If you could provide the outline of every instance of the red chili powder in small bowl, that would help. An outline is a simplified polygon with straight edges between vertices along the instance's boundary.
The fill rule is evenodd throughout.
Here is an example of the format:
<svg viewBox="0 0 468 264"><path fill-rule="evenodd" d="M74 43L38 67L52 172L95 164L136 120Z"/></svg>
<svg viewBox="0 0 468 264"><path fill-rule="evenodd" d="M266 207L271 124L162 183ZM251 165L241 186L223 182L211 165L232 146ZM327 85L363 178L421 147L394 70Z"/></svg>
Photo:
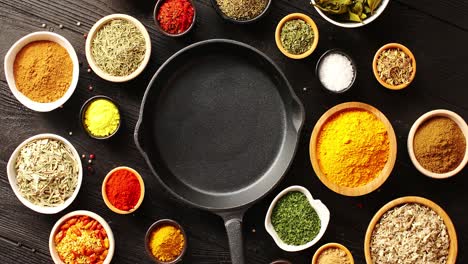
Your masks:
<svg viewBox="0 0 468 264"><path fill-rule="evenodd" d="M171 35L177 35L182 34L189 30L194 22L195 16L195 10L193 5L191 1L187 0L160 0L160 3L156 6L155 19L160 28L165 32Z"/></svg>
<svg viewBox="0 0 468 264"><path fill-rule="evenodd" d="M125 211L129 211L133 209L138 205L139 207L140 198L143 194L142 193L142 187L140 183L139 176L132 170L128 168L115 168L106 178L108 179L104 181L105 186L103 186L104 191L108 201L111 205L120 210Z"/></svg>

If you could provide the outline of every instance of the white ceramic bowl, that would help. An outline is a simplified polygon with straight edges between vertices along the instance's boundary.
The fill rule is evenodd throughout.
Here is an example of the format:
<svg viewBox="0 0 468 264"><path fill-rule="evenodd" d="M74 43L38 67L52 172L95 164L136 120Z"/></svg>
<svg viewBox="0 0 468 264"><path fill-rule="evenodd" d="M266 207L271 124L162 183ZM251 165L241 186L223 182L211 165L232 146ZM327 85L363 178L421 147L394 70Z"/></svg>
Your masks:
<svg viewBox="0 0 468 264"><path fill-rule="evenodd" d="M439 179L443 179L451 177L455 175L461 171L465 167L468 162L468 144L465 151L465 155L461 163L453 170L446 173L437 173L430 171L426 169L420 164L416 158L414 151L413 145L414 139L415 134L421 124L422 124L427 120L433 117L437 116L450 118L452 120L458 125L465 137L466 143L468 143L468 131L468 126L464 119L457 114L451 111L447 110L440 109L428 112L417 119L411 128L409 134L407 144L409 155L412 162L415 167L423 174L429 177Z"/></svg>
<svg viewBox="0 0 468 264"><path fill-rule="evenodd" d="M305 188L301 186L292 186L285 189L277 195L271 204L266 215L265 222L265 227L267 231L272 237L278 247L285 251L292 252L300 251L308 248L312 246L318 242L324 234L328 226L330 218L330 212L328 208L319 200L314 200L312 196L309 191ZM278 200L286 194L293 191L297 191L301 192L306 196L309 201L311 205L317 213L320 219L321 225L320 231L315 238L311 241L303 245L298 246L290 245L286 244L280 239L273 226L271 222L271 216L274 208Z"/></svg>
<svg viewBox="0 0 468 264"><path fill-rule="evenodd" d="M11 156L8 162L7 167L7 173L9 182L13 191L19 200L27 207L34 211L44 214L55 214L63 210L69 206L73 202L77 195L80 189L82 182L82 165L80 157L78 153L71 143L63 137L53 134L40 134L31 137L22 142L14 151ZM20 151L23 146L32 141L39 139L43 139L45 138L49 138L57 140L62 142L71 149L72 153L78 164L78 179L76 188L72 195L62 204L58 206L54 207L44 207L36 205L32 203L21 195L17 185L15 163Z"/></svg>
<svg viewBox="0 0 468 264"><path fill-rule="evenodd" d="M133 17L128 15L122 14L114 14L103 17L95 23L89 32L86 40L85 49L87 61L92 70L100 77L108 81L115 82L125 82L131 80L135 78L144 70L148 63L150 58L151 52L151 40L149 35L144 25L140 21ZM105 25L112 20L116 19L127 20L136 26L140 31L143 35L146 45L146 51L145 56L141 64L135 71L130 74L126 76L113 76L101 70L96 64L91 51L92 47L92 41L96 33Z"/></svg>
<svg viewBox="0 0 468 264"><path fill-rule="evenodd" d="M382 0L382 1L378 8L376 9L374 14L361 22L343 22L335 20L333 17L329 16L317 7L313 6L317 11L324 19L333 24L340 27L347 28L355 28L367 25L377 19L383 12L387 6L389 4L390 0ZM315 3L315 0L312 0L312 3Z"/></svg>
<svg viewBox="0 0 468 264"><path fill-rule="evenodd" d="M4 69L7 82L10 89L16 99L29 109L40 112L49 112L63 105L72 95L77 85L79 77L79 62L75 50L68 40L61 36L55 33L43 31L44 32L37 32L26 35L19 40L10 48L5 57L4 64ZM15 59L17 54L23 47L32 42L46 40L55 42L65 48L70 56L73 64L73 69L72 80L70 86L63 97L54 102L46 103L35 102L24 95L19 91L16 85L13 68Z"/></svg>
<svg viewBox="0 0 468 264"><path fill-rule="evenodd" d="M107 264L111 263L114 254L115 248L115 241L112 230L106 221L100 216L95 213L89 211L81 210L77 210L79 211L74 211L67 214L60 218L53 227L50 234L49 239L49 249L52 259L55 264L63 264L56 250L55 246L54 237L62 223L68 219L74 216L81 216L85 215L96 220L102 225L106 232L109 241L109 245L108 254L103 263L103 264Z"/></svg>

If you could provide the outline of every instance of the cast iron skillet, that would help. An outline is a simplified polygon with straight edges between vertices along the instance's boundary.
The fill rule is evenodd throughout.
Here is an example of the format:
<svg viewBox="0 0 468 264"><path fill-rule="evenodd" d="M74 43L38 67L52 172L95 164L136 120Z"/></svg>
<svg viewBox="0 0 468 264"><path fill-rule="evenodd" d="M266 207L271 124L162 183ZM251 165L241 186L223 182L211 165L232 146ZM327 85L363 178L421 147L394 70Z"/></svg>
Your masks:
<svg viewBox="0 0 468 264"><path fill-rule="evenodd" d="M250 205L264 196L276 186L289 167L295 154L300 132L305 116L303 107L280 69L264 54L248 45L230 40L214 39L195 43L181 50L168 59L159 69L150 82L144 95L134 136L136 144L152 171L162 184L179 199L193 206L210 211L219 215L224 219L229 239L232 262L236 264L244 263L241 222L243 215Z"/></svg>

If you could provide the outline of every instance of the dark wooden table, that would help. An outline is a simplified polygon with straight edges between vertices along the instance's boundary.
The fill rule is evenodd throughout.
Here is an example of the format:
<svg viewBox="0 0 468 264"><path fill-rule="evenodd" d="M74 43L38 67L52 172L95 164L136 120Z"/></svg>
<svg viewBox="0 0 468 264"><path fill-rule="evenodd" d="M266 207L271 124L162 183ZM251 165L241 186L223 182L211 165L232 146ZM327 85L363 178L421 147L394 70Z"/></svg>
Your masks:
<svg viewBox="0 0 468 264"><path fill-rule="evenodd" d="M416 170L409 159L406 146L407 135L412 124L419 116L430 110L441 108L453 110L467 120L468 78L468 2L461 0L430 1L426 0L392 0L386 10L374 23L360 29L343 29L332 25L322 19L306 0L274 0L269 14L257 24L245 26L229 24L219 18L208 0L196 0L198 15L196 27L189 36L179 39L167 38L156 31L153 24L152 11L155 1L109 0L60 1L0 0L0 57L3 57L12 44L21 37L31 32L44 30L41 25L66 37L74 46L82 63L79 84L73 96L62 108L47 114L32 112L20 104L12 95L2 73L0 80L0 263L51 263L48 246L49 233L56 220L67 212L79 209L91 210L101 215L110 223L117 241L113 263L151 263L144 250L144 235L148 227L157 219L172 218L184 225L189 237L189 248L184 263L230 263L227 238L221 219L209 213L191 208L178 202L160 186L143 161L133 142L133 133L143 93L151 77L161 64L176 51L194 42L214 38L229 38L247 43L263 51L275 61L284 72L305 106L307 116L296 157L290 170L278 188L248 211L243 222L247 263L268 263L274 259L285 258L295 263L310 263L314 251L321 245L328 242L339 242L350 248L357 263L364 263L363 242L367 226L375 212L388 201L401 196L416 195L431 199L443 207L451 217L458 231L459 247L458 263L468 263L468 214L467 169L451 179L439 181L427 178ZM398 157L393 173L380 189L363 197L353 198L341 196L327 189L316 177L310 164L308 150L310 133L316 121L330 107L345 101L361 101L379 108L393 124L398 140ZM30 136L46 132L56 133L69 139L80 153L96 155L94 175L85 174L81 190L76 200L66 211L51 216L38 214L24 207L14 195L8 182L5 166L10 155L17 145ZM106 82L87 70L83 36L98 19L111 13L125 13L134 16L144 23L151 36L153 51L149 65L141 76L127 83L117 84ZM326 234L316 246L299 253L287 253L279 249L264 229L263 220L269 203L280 190L295 183L305 186L331 209L331 220ZM127 165L139 170L145 179L147 193L142 207L134 215L122 216L111 212L102 201L100 188L104 175L117 165ZM371 62L374 54L379 47L388 42L400 42L409 47L417 58L418 70L414 83L406 90L394 92L382 88L372 75ZM291 12L302 12L312 16L321 31L318 49L307 59L299 61L290 60L281 54L274 43L274 32L276 25L281 18ZM79 127L78 113L83 101L96 94L107 95L115 99L122 107L123 127L119 134L109 141L97 141L89 138ZM341 48L347 50L357 62L359 73L354 87L344 95L333 95L321 90L314 74L315 64L319 56L329 48ZM95 89L88 91L90 85Z"/></svg>

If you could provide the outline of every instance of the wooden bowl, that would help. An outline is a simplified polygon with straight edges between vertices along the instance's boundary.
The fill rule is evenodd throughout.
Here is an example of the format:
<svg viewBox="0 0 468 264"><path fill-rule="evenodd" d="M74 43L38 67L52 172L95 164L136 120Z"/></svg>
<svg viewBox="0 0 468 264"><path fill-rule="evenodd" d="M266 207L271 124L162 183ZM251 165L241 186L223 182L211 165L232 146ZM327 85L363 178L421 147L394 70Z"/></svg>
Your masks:
<svg viewBox="0 0 468 264"><path fill-rule="evenodd" d="M376 53L374 57L372 66L373 68L374 75L378 82L383 86L389 89L394 90L400 90L405 88L414 80L416 72L416 60L413 54L408 48L401 44L397 43L389 43L380 48ZM409 82L405 84L395 85L397 86L391 85L383 81L379 76L377 69L377 61L383 51L388 49L399 49L401 50L407 55L411 58L413 69Z"/></svg>
<svg viewBox="0 0 468 264"><path fill-rule="evenodd" d="M447 228L448 233L450 241L449 252L447 262L447 264L455 264L458 250L458 245L456 231L454 226L450 218L444 210L440 206L428 199L420 197L413 196L409 196L396 199L388 203L381 208L375 215L372 219L367 229L365 237L364 247L366 263L369 264L373 264L371 257L370 247L371 239L372 234L376 225L379 221L383 214L395 207L401 205L408 203L415 203L420 204L426 206L436 212L443 220Z"/></svg>
<svg viewBox="0 0 468 264"><path fill-rule="evenodd" d="M364 103L356 102L349 102L341 104L335 106L323 114L316 124L311 135L309 152L312 165L315 172L321 182L331 190L339 194L347 196L359 196L367 194L379 188L388 178L395 164L397 152L397 143L394 130L391 124L384 114L374 107ZM357 187L349 187L341 186L329 180L327 176L321 171L316 153L318 138L319 134L329 118L338 113L344 111L353 109L365 110L375 115L384 125L387 131L389 140L389 156L387 162L379 175L372 181L365 185Z"/></svg>
<svg viewBox="0 0 468 264"><path fill-rule="evenodd" d="M286 56L292 59L302 59L307 57L313 53L316 48L318 44L319 36L319 32L317 27L314 21L308 16L304 14L300 13L293 13L284 17L278 24L276 28L275 34L275 38L276 44L279 50ZM314 40L311 48L307 51L301 54L293 54L289 52L284 48L282 44L280 34L281 36L281 30L285 23L291 20L295 20L296 19L300 19L304 21L311 26L314 33Z"/></svg>
<svg viewBox="0 0 468 264"><path fill-rule="evenodd" d="M103 181L101 191L102 189L102 196L105 203L109 209L118 214L128 214L132 213L138 209L142 203L144 198L145 193L145 189L144 182L141 176L138 172L131 168L123 166L121 166L113 169L107 174ZM127 170L133 173L137 178L140 184L140 197L136 205L131 209L127 211L122 210L114 206L108 199L106 192L106 184L110 177L114 172L118 170L123 170L121 169Z"/></svg>
<svg viewBox="0 0 468 264"><path fill-rule="evenodd" d="M336 243L329 243L320 247L315 253L312 260L312 264L317 264L319 256L321 255L321 253L328 249L332 248L336 248L340 249L344 251L348 257L350 261L350 264L354 264L354 259L350 251L344 246L340 244Z"/></svg>
<svg viewBox="0 0 468 264"><path fill-rule="evenodd" d="M437 179L443 179L451 177L457 174L465 167L468 162L468 145L465 151L465 155L463 159L459 165L454 170L444 173L438 173L430 171L426 169L420 164L415 155L413 146L414 140L415 135L420 125L431 118L436 117L444 117L449 118L456 123L464 135L465 137L465 144L468 144L468 126L462 117L452 111L440 109L428 112L417 119L411 128L408 138L407 145L410 158L414 166L423 174L429 177Z"/></svg>
<svg viewBox="0 0 468 264"><path fill-rule="evenodd" d="M86 58L89 65L92 70L100 77L105 80L116 83L129 81L137 77L144 70L148 63L150 58L151 52L151 42L150 37L144 25L140 21L133 17L128 15L122 14L113 14L104 17L97 21L90 30L86 40L85 48ZM139 29L143 36L145 40L146 46L146 50L144 58L142 62L136 70L130 74L126 76L114 76L107 73L100 69L98 65L96 64L91 50L92 48L92 41L97 32L104 26L111 21L117 19L126 20L135 25Z"/></svg>

